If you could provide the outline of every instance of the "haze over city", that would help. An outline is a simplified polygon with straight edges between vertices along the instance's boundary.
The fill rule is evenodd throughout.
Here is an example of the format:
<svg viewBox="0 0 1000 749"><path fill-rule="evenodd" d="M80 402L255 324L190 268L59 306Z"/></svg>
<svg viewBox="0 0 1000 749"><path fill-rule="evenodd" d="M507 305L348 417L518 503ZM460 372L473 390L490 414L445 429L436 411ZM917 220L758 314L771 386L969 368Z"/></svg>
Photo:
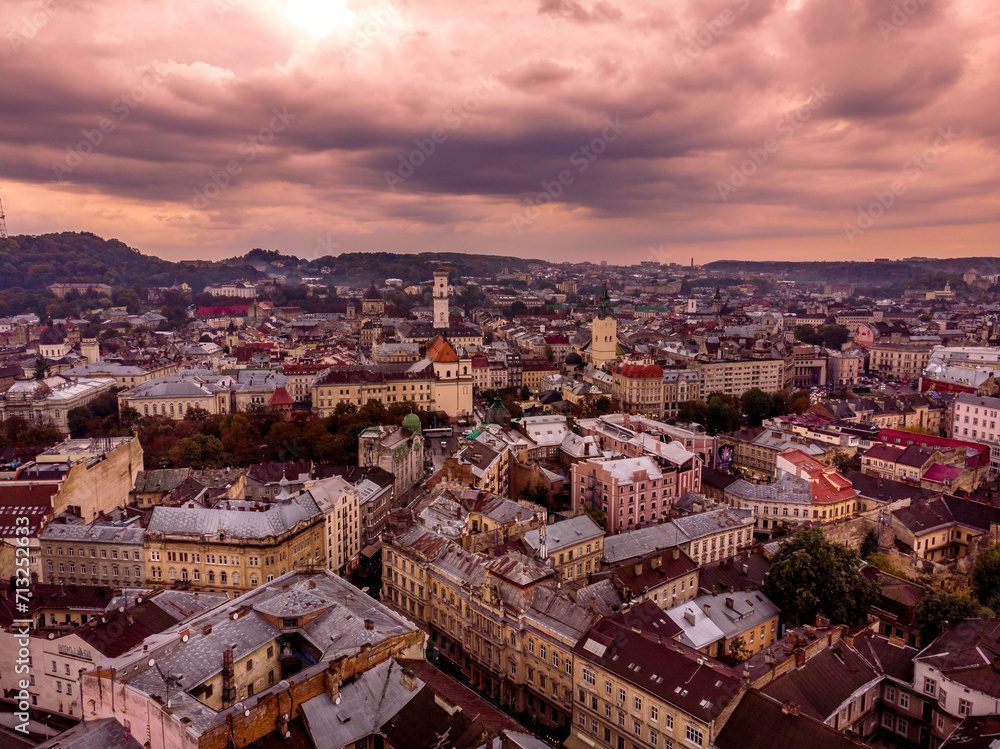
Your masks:
<svg viewBox="0 0 1000 749"><path fill-rule="evenodd" d="M0 101L0 190L10 234L90 230L167 259L222 258L260 247L308 257L359 251L462 251L559 260L699 262L721 259L851 259L997 254L1000 6L988 0L844 0L710 0L680 3L550 0L487 3L338 0L172 0L168 2L5 0L0 15Z"/></svg>

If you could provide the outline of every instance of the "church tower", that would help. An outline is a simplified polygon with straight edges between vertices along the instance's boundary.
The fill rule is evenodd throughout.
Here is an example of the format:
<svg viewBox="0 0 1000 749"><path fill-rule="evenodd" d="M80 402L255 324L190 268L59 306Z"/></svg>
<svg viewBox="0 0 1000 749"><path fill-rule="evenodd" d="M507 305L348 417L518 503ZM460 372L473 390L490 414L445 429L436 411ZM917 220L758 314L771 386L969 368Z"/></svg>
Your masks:
<svg viewBox="0 0 1000 749"><path fill-rule="evenodd" d="M600 368L607 362L613 360L617 357L617 321L612 309L606 285L596 315L593 320L591 342L591 361L594 366Z"/></svg>
<svg viewBox="0 0 1000 749"><path fill-rule="evenodd" d="M448 276L447 270L438 270L434 272L433 297L433 326L435 330L447 330L449 323Z"/></svg>

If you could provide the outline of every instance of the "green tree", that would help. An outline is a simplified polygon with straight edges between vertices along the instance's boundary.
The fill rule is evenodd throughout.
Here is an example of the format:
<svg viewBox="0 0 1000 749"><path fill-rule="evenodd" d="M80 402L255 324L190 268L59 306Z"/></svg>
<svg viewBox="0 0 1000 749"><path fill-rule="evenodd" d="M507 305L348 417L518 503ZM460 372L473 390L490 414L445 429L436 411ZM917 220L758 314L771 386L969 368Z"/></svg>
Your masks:
<svg viewBox="0 0 1000 749"><path fill-rule="evenodd" d="M773 395L765 392L759 388L751 388L743 393L741 400L742 410L748 424L752 426L760 426L764 419L770 418L774 412L775 402Z"/></svg>
<svg viewBox="0 0 1000 749"><path fill-rule="evenodd" d="M828 541L819 529L801 530L781 545L772 560L765 591L783 612L798 623L812 623L818 615L824 615L833 623L854 624L864 621L870 607L879 594L880 588L861 574L861 559L857 552L841 544Z"/></svg>
<svg viewBox="0 0 1000 749"><path fill-rule="evenodd" d="M48 376L49 370L49 364L44 358L38 357L35 362L33 375L35 380L43 380Z"/></svg>
<svg viewBox="0 0 1000 749"><path fill-rule="evenodd" d="M684 422L688 422L706 425L706 414L707 406L704 400L692 400L679 403L677 420Z"/></svg>
<svg viewBox="0 0 1000 749"><path fill-rule="evenodd" d="M995 611L1000 611L1000 546L996 546L979 556L975 563L971 576L971 585L973 594L985 606Z"/></svg>
<svg viewBox="0 0 1000 749"><path fill-rule="evenodd" d="M608 531L608 527L606 515L602 509L586 505L584 507L584 512L601 528L606 532Z"/></svg>
<svg viewBox="0 0 1000 749"><path fill-rule="evenodd" d="M88 431L88 423L94 416L87 407L76 407L67 412L67 423L71 437L76 438L81 438L87 435Z"/></svg>
<svg viewBox="0 0 1000 749"><path fill-rule="evenodd" d="M55 427L48 425L39 425L26 429L17 436L15 441L17 445L25 447L42 447L51 445L61 441L64 436Z"/></svg>
<svg viewBox="0 0 1000 749"><path fill-rule="evenodd" d="M709 434L713 435L734 430L739 426L740 418L740 410L738 406L738 399L721 393L712 393L707 402L705 412L705 426Z"/></svg>
<svg viewBox="0 0 1000 749"><path fill-rule="evenodd" d="M866 561L873 553L877 552L879 547L878 536L875 530L869 530L864 538L860 548L860 556Z"/></svg>
<svg viewBox="0 0 1000 749"><path fill-rule="evenodd" d="M736 636L729 644L724 653L720 654L719 659L724 663L731 666L737 666L750 657L751 653L747 648L743 636Z"/></svg>
<svg viewBox="0 0 1000 749"><path fill-rule="evenodd" d="M531 392L529 386L523 385L520 392L520 396L522 401L530 400L531 396Z"/></svg>
<svg viewBox="0 0 1000 749"><path fill-rule="evenodd" d="M174 466L185 467L189 466L194 469L217 468L224 467L226 462L224 445L217 437L196 433L190 436L180 439L169 449L169 457Z"/></svg>
<svg viewBox="0 0 1000 749"><path fill-rule="evenodd" d="M921 641L926 646L944 630L945 623L951 625L969 618L991 617L993 612L985 608L965 590L958 589L952 592L938 591L922 599L917 605L915 615L916 624L920 627Z"/></svg>

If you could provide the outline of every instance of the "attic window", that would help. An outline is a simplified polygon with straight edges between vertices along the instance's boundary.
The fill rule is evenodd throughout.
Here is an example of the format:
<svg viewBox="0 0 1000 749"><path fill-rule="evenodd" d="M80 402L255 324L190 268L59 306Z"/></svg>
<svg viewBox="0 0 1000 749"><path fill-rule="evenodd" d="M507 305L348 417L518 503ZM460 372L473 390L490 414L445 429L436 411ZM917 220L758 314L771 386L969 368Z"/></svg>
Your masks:
<svg viewBox="0 0 1000 749"><path fill-rule="evenodd" d="M298 624L297 618L282 618L282 628L297 628Z"/></svg>

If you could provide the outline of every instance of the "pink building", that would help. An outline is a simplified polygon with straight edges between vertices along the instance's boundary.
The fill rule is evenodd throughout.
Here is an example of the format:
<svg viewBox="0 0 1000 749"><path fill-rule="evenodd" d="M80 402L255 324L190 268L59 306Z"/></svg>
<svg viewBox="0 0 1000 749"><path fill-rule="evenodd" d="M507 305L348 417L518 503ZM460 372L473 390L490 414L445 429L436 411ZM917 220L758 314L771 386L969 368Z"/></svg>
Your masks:
<svg viewBox="0 0 1000 749"><path fill-rule="evenodd" d="M700 459L693 455L684 470L673 464L663 467L649 455L638 457L625 457L613 459L591 459L574 464L572 468L571 498L574 512L581 512L587 505L604 511L610 532L619 532L655 523L667 515L674 501L688 491L694 491L700 480ZM694 463L698 464L697 471L690 468Z"/></svg>

